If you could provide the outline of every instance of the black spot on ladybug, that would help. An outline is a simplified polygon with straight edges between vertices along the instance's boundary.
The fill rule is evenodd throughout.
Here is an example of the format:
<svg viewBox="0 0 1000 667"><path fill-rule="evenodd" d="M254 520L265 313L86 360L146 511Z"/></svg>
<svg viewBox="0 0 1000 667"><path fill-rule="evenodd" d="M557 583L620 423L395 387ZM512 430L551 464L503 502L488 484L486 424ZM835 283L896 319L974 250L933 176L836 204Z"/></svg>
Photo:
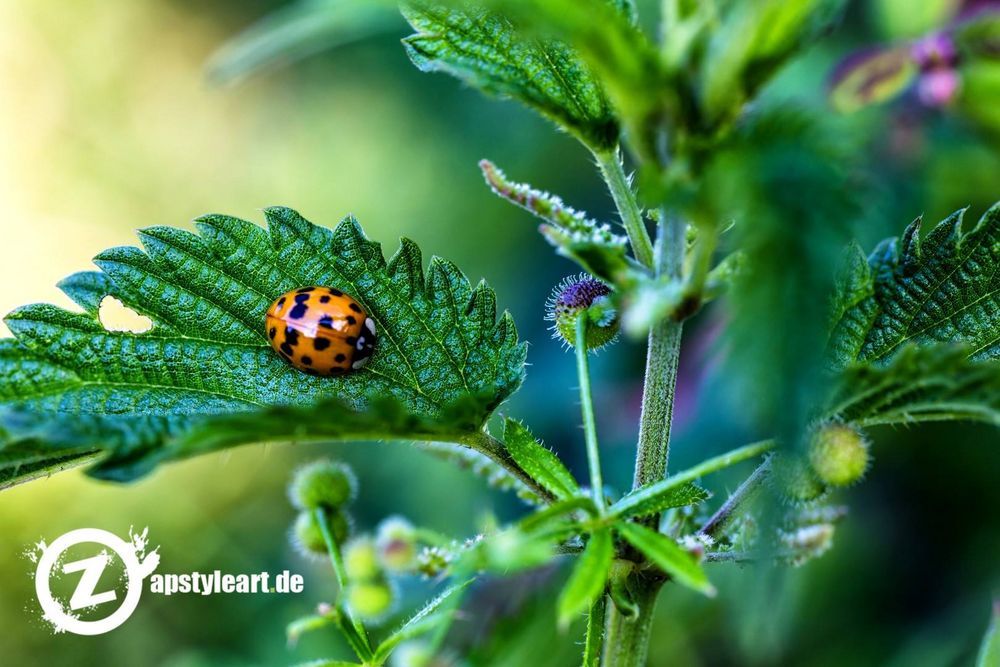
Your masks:
<svg viewBox="0 0 1000 667"><path fill-rule="evenodd" d="M308 302L310 296L307 294L300 294L294 297L295 303L300 304Z"/></svg>
<svg viewBox="0 0 1000 667"><path fill-rule="evenodd" d="M275 338L277 331L275 327L271 327L268 333L269 333L269 338L273 340Z"/></svg>
<svg viewBox="0 0 1000 667"><path fill-rule="evenodd" d="M288 316L292 319L300 319L305 316L308 311L308 307L305 303L300 303L293 307L289 312Z"/></svg>
<svg viewBox="0 0 1000 667"><path fill-rule="evenodd" d="M353 336L350 336L346 337L345 342L349 345L353 346L357 342L357 338Z"/></svg>
<svg viewBox="0 0 1000 667"><path fill-rule="evenodd" d="M307 355L306 355L301 358L301 362L303 365L310 366L314 363L313 362L312 358Z"/></svg>
<svg viewBox="0 0 1000 667"><path fill-rule="evenodd" d="M299 331L295 329L290 327L286 327L286 339L289 344L294 347L299 344Z"/></svg>
<svg viewBox="0 0 1000 667"><path fill-rule="evenodd" d="M338 353L335 357L335 361L339 363L341 363L345 361L346 360L346 356L342 353Z"/></svg>
<svg viewBox="0 0 1000 667"><path fill-rule="evenodd" d="M346 318L346 322L347 321L349 325L355 325L357 322L356 318L352 316L348 315Z"/></svg>
<svg viewBox="0 0 1000 667"><path fill-rule="evenodd" d="M321 337L316 337L313 342L314 349L318 351L322 351L328 348L331 343L329 339Z"/></svg>
<svg viewBox="0 0 1000 667"><path fill-rule="evenodd" d="M330 302L331 298L330 296L326 295L319 297L319 302L325 304Z"/></svg>
<svg viewBox="0 0 1000 667"><path fill-rule="evenodd" d="M331 329L333 329L333 321L332 317L328 315L324 315L318 322L319 326Z"/></svg>
<svg viewBox="0 0 1000 667"><path fill-rule="evenodd" d="M288 342L283 342L280 346L280 351L289 357L288 361L292 360L290 359L294 354L294 350L291 345L288 344Z"/></svg>
<svg viewBox="0 0 1000 667"><path fill-rule="evenodd" d="M279 308L284 305L286 301L286 297L283 296L278 300L277 305Z"/></svg>
<svg viewBox="0 0 1000 667"><path fill-rule="evenodd" d="M362 312L362 310L357 304L352 302L349 306L350 309L355 312L360 313Z"/></svg>
<svg viewBox="0 0 1000 667"><path fill-rule="evenodd" d="M339 297L343 296L343 292L340 292L342 291L335 289L331 288L327 290L331 295L335 297Z"/></svg>
<svg viewBox="0 0 1000 667"><path fill-rule="evenodd" d="M314 291L315 287L305 287L307 288L302 288L297 290L297 294L306 294L310 292Z"/></svg>

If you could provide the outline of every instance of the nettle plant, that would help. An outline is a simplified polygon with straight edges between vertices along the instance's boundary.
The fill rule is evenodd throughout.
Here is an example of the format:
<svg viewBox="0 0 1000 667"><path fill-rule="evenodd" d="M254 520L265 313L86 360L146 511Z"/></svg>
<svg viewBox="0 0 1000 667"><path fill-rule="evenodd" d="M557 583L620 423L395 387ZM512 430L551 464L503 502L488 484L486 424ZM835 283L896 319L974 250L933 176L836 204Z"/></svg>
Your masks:
<svg viewBox="0 0 1000 667"><path fill-rule="evenodd" d="M95 478L129 481L166 461L260 441L414 440L519 494L532 508L521 520L465 539L437 535L394 516L370 536L354 535L346 512L356 482L343 465L323 460L298 472L290 493L300 513L292 534L303 550L330 556L342 595L289 627L290 636L330 626L340 629L358 662L318 661L323 665L381 665L402 645L409 665L438 654L468 585L483 574L505 575L559 561L570 571L553 611L564 629L585 617L582 664L615 667L644 664L656 600L665 584L713 596L707 563L752 561L799 565L827 550L845 509L833 502L835 489L859 482L870 463L869 427L961 419L1000 423L1000 206L969 227L961 211L923 232L920 219L867 255L850 240L850 221L861 215L851 196L859 190L844 142L815 113L758 99L762 88L801 48L829 29L841 6L836 0L663 2L655 36L643 28L628 0L510 0L477 6L406 3L402 12L415 31L403 44L419 69L450 73L473 87L527 104L580 141L591 152L619 213L621 226L593 219L554 196L510 180L488 160L479 165L492 192L541 219L540 231L557 253L585 270L557 287L549 306L554 331L576 354L589 479L582 483L515 418L492 418L522 382L527 351L509 314L497 315L497 295L484 283L473 286L453 263L434 257L425 270L420 249L405 238L390 260L351 217L330 229L312 224L287 207L266 209L267 228L218 214L196 220L198 234L159 226L139 231L142 248L114 247L95 258L99 271L74 274L59 285L83 312L36 304L20 308L5 319L15 337L0 342L0 479L5 486L85 463ZM724 312L729 375L744 380L746 417L769 437L676 472L668 469L681 333L685 322L716 298ZM612 343L618 332L649 341L632 490L610 498L604 484L588 364L591 351ZM307 286L324 286L350 296L371 321L378 338L367 364L327 376L311 372L295 345L313 342L318 330L267 331L264 318L276 298ZM448 582L443 592L398 629L376 636L374 628L392 604L392 578L417 574ZM386 5L305 3L290 17L299 24L310 14L381 27ZM151 320L144 332L110 330L100 322L101 306L110 296ZM743 462L750 472L734 492L717 502L704 484L711 474ZM237 69L257 64L254 32L225 61ZM294 48L304 36L271 27ZM987 665L997 640L990 634L982 652ZM304 30L309 51L323 31Z"/></svg>

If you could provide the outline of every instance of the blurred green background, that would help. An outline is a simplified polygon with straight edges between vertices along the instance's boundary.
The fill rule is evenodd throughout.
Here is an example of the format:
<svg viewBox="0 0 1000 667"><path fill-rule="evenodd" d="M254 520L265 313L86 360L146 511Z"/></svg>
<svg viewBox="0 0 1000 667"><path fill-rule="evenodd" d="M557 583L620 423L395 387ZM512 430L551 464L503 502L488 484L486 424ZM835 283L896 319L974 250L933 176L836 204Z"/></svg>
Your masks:
<svg viewBox="0 0 1000 667"><path fill-rule="evenodd" d="M583 148L512 103L486 99L443 76L422 75L409 64L398 42L406 27L227 86L209 84L204 65L219 45L281 4L266 1L78 0L72 3L0 0L0 197L4 204L0 250L0 312L33 300L70 304L53 285L106 247L133 243L136 227L179 224L210 211L261 221L260 208L274 204L292 205L313 221L329 225L352 212L389 254L401 234L458 263L472 280L488 279L530 343L528 381L504 410L523 419L578 472L585 471L572 359L547 333L543 307L550 288L574 266L552 256L527 216L494 198L484 187L475 162L487 156L517 178L560 193L573 205L608 219L613 208ZM292 514L283 487L296 462L330 453L353 464L362 482L355 520L363 530L392 512L453 536L470 536L489 511L509 519L525 509L516 501L488 490L484 483L404 444L364 443L355 445L252 447L165 467L128 487L96 482L74 471L0 493L0 665L283 665L323 655L347 655L337 639L323 632L286 647L283 626L334 592L327 567L304 560L286 544ZM877 432L874 469L864 484L843 494L852 516L839 528L833 552L792 573L781 590L757 586L755 570L713 566L710 573L723 593L714 601L674 588L662 596L649 664L656 666L771 664L816 666L869 665L969 665L986 622L991 592L1000 590L1000 449L995 429L935 427ZM146 525L163 558L162 572L294 570L306 575L306 592L296 596L146 596L126 626L100 637L53 636L38 616L25 548L83 525L124 532ZM1000 196L1000 142L946 111L920 109L905 101L847 118L840 124L858 149L872 187L865 227L857 231L867 247L923 212L932 221L968 204L974 218ZM550 599L565 573L557 569L477 586L449 644L476 665L577 665L576 635L557 636ZM707 311L688 329L671 466L682 466L756 437L741 414L738 386L722 377L712 339L722 307ZM782 75L767 95L823 108L824 79L841 57L860 46L924 32L940 18L905 10L910 2L855 2L843 26ZM595 359L595 395L608 483L622 491L630 483L644 347L625 341ZM408 581L402 593L413 605L426 594L429 584ZM741 470L713 488L735 488ZM510 636L518 637L516 650L498 648Z"/></svg>

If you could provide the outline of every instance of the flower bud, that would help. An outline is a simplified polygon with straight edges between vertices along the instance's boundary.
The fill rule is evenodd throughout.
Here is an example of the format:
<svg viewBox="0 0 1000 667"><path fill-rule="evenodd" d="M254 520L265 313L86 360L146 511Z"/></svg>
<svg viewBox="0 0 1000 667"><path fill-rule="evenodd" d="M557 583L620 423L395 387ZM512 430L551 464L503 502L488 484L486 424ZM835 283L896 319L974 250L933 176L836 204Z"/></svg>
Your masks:
<svg viewBox="0 0 1000 667"><path fill-rule="evenodd" d="M308 510L323 508L332 510L337 509L348 503L355 496L356 482L353 473L346 465L328 460L319 460L302 467L297 471L289 488L289 495L292 505L299 509Z"/></svg>
<svg viewBox="0 0 1000 667"><path fill-rule="evenodd" d="M394 572L404 572L412 570L416 566L417 546L416 530L413 525L403 517L396 516L387 518L381 522L377 530L376 545L382 565L388 570Z"/></svg>
<svg viewBox="0 0 1000 667"><path fill-rule="evenodd" d="M347 605L352 613L363 619L371 621L377 621L391 610L394 600L393 591L390 584L384 580L376 580L374 581L360 581L352 582L347 586L346 593Z"/></svg>
<svg viewBox="0 0 1000 667"><path fill-rule="evenodd" d="M446 572L454 556L448 551L440 547L435 546L424 548L417 557L416 570L428 578L438 577Z"/></svg>
<svg viewBox="0 0 1000 667"><path fill-rule="evenodd" d="M619 329L619 320L617 312L609 300L612 290L608 285L586 274L580 274L565 279L554 289L547 303L548 312L546 318L554 323L552 327L554 337L561 339L572 348L576 343L576 329L578 317L583 313L587 320L585 339L588 351L595 351L612 342L617 336Z"/></svg>
<svg viewBox="0 0 1000 667"><path fill-rule="evenodd" d="M809 459L816 476L823 482L832 486L846 486L856 483L864 476L870 461L869 444L862 432L846 424L836 423L829 423L818 428L811 437Z"/></svg>
<svg viewBox="0 0 1000 667"><path fill-rule="evenodd" d="M318 521L313 512L303 511L298 514L292 529L291 541L294 547L304 555L315 556L326 556L328 552L327 545ZM328 521L331 535L337 544L343 544L348 538L350 534L350 521L348 516L342 511L327 512Z"/></svg>
<svg viewBox="0 0 1000 667"><path fill-rule="evenodd" d="M382 571L374 542L368 535L357 537L346 544L343 551L344 565L348 578L352 581L367 581L374 580L382 576Z"/></svg>

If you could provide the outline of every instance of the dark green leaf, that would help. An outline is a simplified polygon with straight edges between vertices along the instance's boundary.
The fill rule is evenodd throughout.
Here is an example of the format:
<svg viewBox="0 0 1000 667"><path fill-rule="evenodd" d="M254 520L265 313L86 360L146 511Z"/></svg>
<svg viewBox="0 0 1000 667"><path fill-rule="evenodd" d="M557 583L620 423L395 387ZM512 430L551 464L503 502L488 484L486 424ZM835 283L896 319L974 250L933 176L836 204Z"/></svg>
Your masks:
<svg viewBox="0 0 1000 667"><path fill-rule="evenodd" d="M601 85L571 49L558 41L523 36L509 19L499 14L481 9L452 9L423 2L403 4L403 14L417 32L403 41L412 62L421 70L446 72L485 92L514 98L530 106L572 132L586 144L596 149L612 147L618 138L618 126Z"/></svg>
<svg viewBox="0 0 1000 667"><path fill-rule="evenodd" d="M408 239L387 264L378 244L367 239L356 221L349 217L334 230L316 227L288 208L267 209L269 230L223 215L198 220L200 235L162 226L140 232L145 249L113 248L95 260L103 272L78 274L61 283L65 292L85 310L78 314L47 305L30 305L10 313L6 322L17 338L0 343L0 452L34 450L41 456L56 456L98 448L110 451L96 470L103 476L123 479L147 470L157 459L274 438L311 439L429 438L463 443L482 436L481 427L490 414L520 383L525 352L509 315L496 319L494 294L484 283L473 288L454 264L434 258L425 278L419 249ZM361 370L341 377L313 378L289 366L274 353L264 334L264 315L272 300L293 288L318 284L340 288L358 299L376 323L380 341L371 362ZM153 329L142 334L106 330L97 317L102 297L112 296L153 321Z"/></svg>
<svg viewBox="0 0 1000 667"><path fill-rule="evenodd" d="M615 523L615 528L622 537L659 568L681 584L709 596L714 596L715 589L694 557L665 535L640 524L625 522Z"/></svg>
<svg viewBox="0 0 1000 667"><path fill-rule="evenodd" d="M570 498L580 491L576 480L554 453L542 446L524 426L515 420L509 418L505 421L504 440L507 450L520 467L531 477L558 498Z"/></svg>
<svg viewBox="0 0 1000 667"><path fill-rule="evenodd" d="M884 240L865 262L859 249L854 249L835 299L829 351L832 363L841 369L855 362L884 362L906 344L958 343L969 346L971 359L1000 358L1000 205L994 205L970 231L962 231L963 210L957 212L921 237L919 219L908 227L901 238Z"/></svg>
<svg viewBox="0 0 1000 667"><path fill-rule="evenodd" d="M575 616L592 607L596 600L604 594L605 585L614 555L613 539L609 530L601 529L592 534L584 550L575 562L572 572L559 597L557 604L557 616L559 625L564 628L571 623Z"/></svg>
<svg viewBox="0 0 1000 667"><path fill-rule="evenodd" d="M1000 425L1000 361L970 361L967 348L945 346L919 347L910 345L900 350L887 365L877 366L859 364L848 367L841 373L835 394L829 403L828 415L864 426L948 420L974 420Z"/></svg>

